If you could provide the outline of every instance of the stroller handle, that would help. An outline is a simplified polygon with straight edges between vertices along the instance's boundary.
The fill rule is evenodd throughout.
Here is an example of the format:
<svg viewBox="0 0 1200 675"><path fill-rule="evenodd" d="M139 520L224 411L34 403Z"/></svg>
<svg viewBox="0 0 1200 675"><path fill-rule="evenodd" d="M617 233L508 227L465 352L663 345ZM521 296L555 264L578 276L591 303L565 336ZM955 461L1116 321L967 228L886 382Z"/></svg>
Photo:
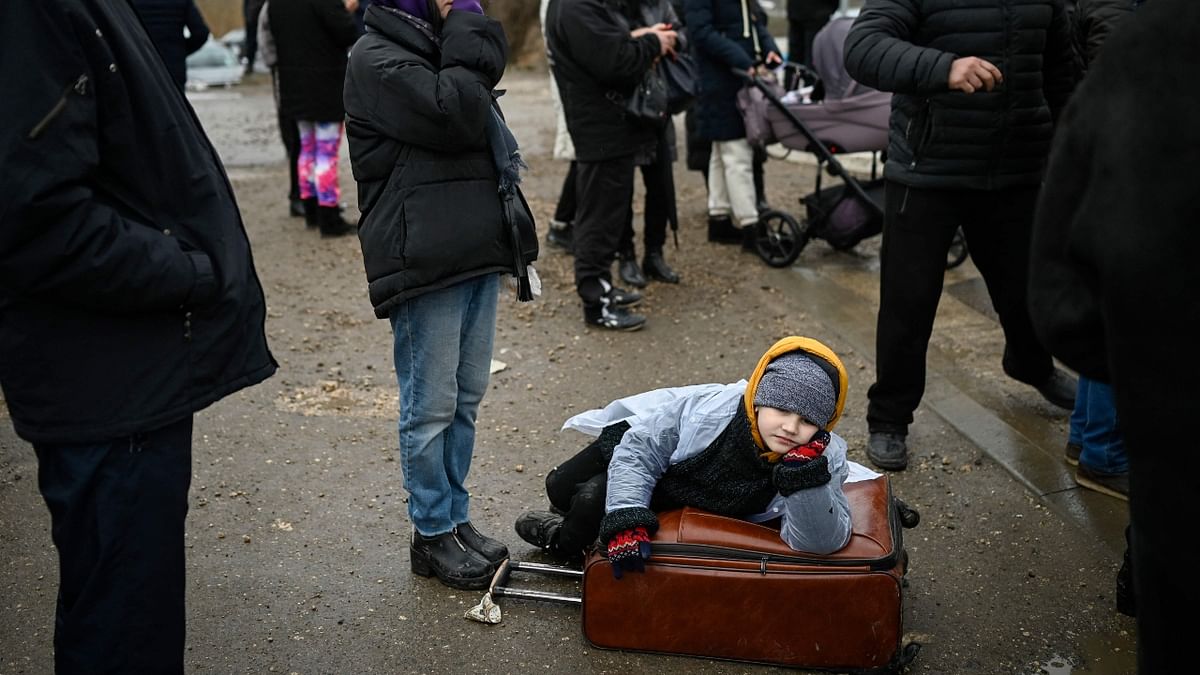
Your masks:
<svg viewBox="0 0 1200 675"><path fill-rule="evenodd" d="M761 78L735 67L730 69L732 73L744 80L748 86L753 86L759 90L770 104L780 110L784 115L801 133L810 142L810 147L819 158L827 164L830 172L842 178L846 185L865 203L870 205L877 211L878 207L856 180L846 180L849 175L847 171L825 144L783 103L768 84Z"/></svg>

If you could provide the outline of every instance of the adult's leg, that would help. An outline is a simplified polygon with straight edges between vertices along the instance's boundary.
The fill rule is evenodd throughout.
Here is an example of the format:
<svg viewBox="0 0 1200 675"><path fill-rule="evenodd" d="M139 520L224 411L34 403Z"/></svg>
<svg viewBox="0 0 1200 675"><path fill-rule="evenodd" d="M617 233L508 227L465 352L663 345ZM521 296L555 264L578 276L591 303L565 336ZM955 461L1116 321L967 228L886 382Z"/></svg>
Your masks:
<svg viewBox="0 0 1200 675"><path fill-rule="evenodd" d="M714 174L715 163L710 163L710 215L715 213L711 207L713 197L711 193L713 186L719 184L726 193L733 219L736 224L741 226L752 225L758 221L758 213L753 178L753 147L744 139L714 142L713 155L717 158L723 174L719 179Z"/></svg>
<svg viewBox="0 0 1200 675"><path fill-rule="evenodd" d="M316 146L314 171L319 205L323 207L338 207L340 199L340 191L338 177L338 153L343 131L342 122L317 122L315 126Z"/></svg>
<svg viewBox="0 0 1200 675"><path fill-rule="evenodd" d="M397 306L390 315L394 341L394 359L400 395L400 413L398 425L401 463L405 489L409 492L408 509L410 519L417 533L429 537L451 531L456 524L452 514L457 488L453 482L461 482L461 475L452 478L447 466L451 464L447 440L450 428L458 421L460 359L463 351L463 329L472 294L471 283L462 283L415 297Z"/></svg>
<svg viewBox="0 0 1200 675"><path fill-rule="evenodd" d="M282 142L288 159L289 169L289 200L296 200L301 199L299 187L298 160L300 149L300 135L295 118L285 115L279 105L279 84L277 68L271 70L274 95L277 111L277 124Z"/></svg>
<svg viewBox="0 0 1200 675"><path fill-rule="evenodd" d="M577 207L577 181L578 175L577 162L572 160L561 188L560 195L555 211L554 220L563 223L571 223L575 220Z"/></svg>
<svg viewBox="0 0 1200 675"><path fill-rule="evenodd" d="M445 463L451 498L451 519L456 524L467 523L469 494L465 485L473 454L478 409L488 385L494 339L499 288L499 274L491 274L462 283L462 308L457 379L458 394L453 421L445 433L444 444L446 456Z"/></svg>
<svg viewBox="0 0 1200 675"><path fill-rule="evenodd" d="M645 189L645 204L643 217L644 227L643 235L646 252L661 251L666 240L666 232L675 199L672 164L668 155L664 156L664 147L660 144L658 156L655 162L641 167L642 178Z"/></svg>
<svg viewBox="0 0 1200 675"><path fill-rule="evenodd" d="M1079 377L1077 386L1076 403L1069 418L1068 439L1068 444L1082 447L1084 428L1087 422L1087 401L1089 389L1092 382L1089 378Z"/></svg>
<svg viewBox="0 0 1200 675"><path fill-rule="evenodd" d="M574 265L576 288L585 306L597 306L611 285L611 267L626 220L627 207L632 201L634 173L633 155L597 162L578 162L578 176L577 191L578 203L574 236Z"/></svg>
<svg viewBox="0 0 1200 675"><path fill-rule="evenodd" d="M184 530L191 473L192 417L187 418L152 431L97 444L36 444L39 488L51 514L51 534L60 558L60 576L54 642L57 672L125 672L182 673L185 631L185 575Z"/></svg>
<svg viewBox="0 0 1200 675"><path fill-rule="evenodd" d="M868 430L904 433L925 390L926 353L943 284L946 253L957 225L954 191L914 189L889 181L886 186L885 219L880 256L880 303L877 320L876 355L876 382L868 389Z"/></svg>
<svg viewBox="0 0 1200 675"><path fill-rule="evenodd" d="M297 173L299 184L299 195L302 200L316 199L318 195L316 180L317 142L316 124L310 121L296 120L297 127L299 134L299 151L297 161Z"/></svg>
<svg viewBox="0 0 1200 675"><path fill-rule="evenodd" d="M1087 417L1082 434L1080 462L1090 469L1107 474L1120 474L1128 471L1128 458L1119 428L1112 387L1107 384L1099 382L1090 382L1086 397ZM1081 383L1087 378L1080 378ZM1076 407L1080 404L1077 398Z"/></svg>
<svg viewBox="0 0 1200 675"><path fill-rule="evenodd" d="M1041 385L1054 371L1051 356L1036 337L1028 310L1027 295L1032 220L1038 192L1036 187L992 191L983 191L972 196L976 202L970 218L964 218L961 224L972 259L983 277L1004 333L1006 342L1003 359L1004 372L1018 381L1036 386Z"/></svg>

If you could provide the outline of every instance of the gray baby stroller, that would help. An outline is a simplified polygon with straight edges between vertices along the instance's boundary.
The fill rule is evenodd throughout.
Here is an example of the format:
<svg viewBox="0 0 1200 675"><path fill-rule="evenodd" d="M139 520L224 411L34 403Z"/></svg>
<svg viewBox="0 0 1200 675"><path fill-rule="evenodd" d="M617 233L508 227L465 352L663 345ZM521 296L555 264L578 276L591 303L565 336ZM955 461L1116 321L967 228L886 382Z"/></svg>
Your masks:
<svg viewBox="0 0 1200 675"><path fill-rule="evenodd" d="M777 143L788 149L812 153L819 163L813 192L799 199L807 211L803 224L784 211L771 210L761 213L754 248L768 265L779 267L791 266L811 238L823 239L837 250L849 250L864 239L883 231L884 182L878 171L880 158L887 150L891 94L863 86L851 79L842 66L842 46L853 19L846 17L832 19L814 39L814 70L794 63L785 64L781 83L778 77L751 77L740 71L749 84L738 96L749 142L761 146ZM869 180L861 181L844 168L837 155L870 151L872 159ZM958 231L948 254L947 269L962 263L967 255L964 239ZM824 173L841 180L839 186L821 187Z"/></svg>

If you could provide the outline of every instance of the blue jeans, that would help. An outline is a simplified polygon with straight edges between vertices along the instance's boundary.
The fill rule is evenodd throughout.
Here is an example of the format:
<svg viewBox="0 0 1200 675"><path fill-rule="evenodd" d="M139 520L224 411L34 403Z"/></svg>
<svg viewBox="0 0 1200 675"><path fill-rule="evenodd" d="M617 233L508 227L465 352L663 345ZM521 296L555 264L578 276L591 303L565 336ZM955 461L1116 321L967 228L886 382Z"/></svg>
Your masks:
<svg viewBox="0 0 1200 675"><path fill-rule="evenodd" d="M1080 463L1093 470L1105 473L1123 473L1128 471L1128 459L1123 440L1118 427L1113 390L1109 385L1085 378L1079 377L1075 406L1070 418L1068 442L1081 445Z"/></svg>
<svg viewBox="0 0 1200 675"><path fill-rule="evenodd" d="M397 306L390 315L394 338L394 359L400 394L399 443L405 490L409 491L408 510L411 521L417 532L427 537L445 533L468 520L468 493L464 485L473 454L477 410L488 385L496 319L499 275L490 274L418 296Z"/></svg>

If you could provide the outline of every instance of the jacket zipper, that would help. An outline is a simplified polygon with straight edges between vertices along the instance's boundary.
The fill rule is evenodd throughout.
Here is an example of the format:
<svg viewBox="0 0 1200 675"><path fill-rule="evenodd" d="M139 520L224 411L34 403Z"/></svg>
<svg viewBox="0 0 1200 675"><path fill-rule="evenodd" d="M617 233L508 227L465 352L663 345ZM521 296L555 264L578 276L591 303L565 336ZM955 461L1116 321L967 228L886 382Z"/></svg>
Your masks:
<svg viewBox="0 0 1200 675"><path fill-rule="evenodd" d="M72 91L81 96L85 95L88 78L87 74L81 74L74 83L65 88L60 98L47 114L35 126L28 135L28 140L36 140L55 118L60 114L67 104Z"/></svg>

